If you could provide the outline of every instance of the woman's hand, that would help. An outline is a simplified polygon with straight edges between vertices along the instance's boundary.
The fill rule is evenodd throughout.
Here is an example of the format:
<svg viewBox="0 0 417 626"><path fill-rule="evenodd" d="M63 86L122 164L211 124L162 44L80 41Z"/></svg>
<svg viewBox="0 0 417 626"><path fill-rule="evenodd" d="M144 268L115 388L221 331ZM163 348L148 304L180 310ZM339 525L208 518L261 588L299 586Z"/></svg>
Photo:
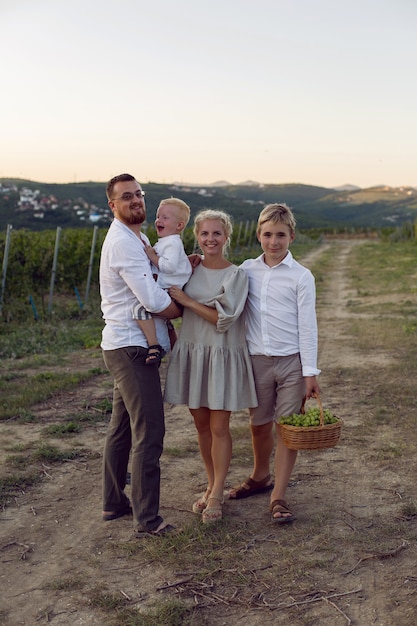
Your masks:
<svg viewBox="0 0 417 626"><path fill-rule="evenodd" d="M171 298L174 302L178 303L183 306L187 306L188 302L188 306L193 301L183 290L177 287L172 287L168 289L168 292Z"/></svg>
<svg viewBox="0 0 417 626"><path fill-rule="evenodd" d="M200 303L187 295L183 290L177 287L170 287L168 292L173 301L185 307L190 309L198 315L212 324L216 325L218 320L218 313L216 308L207 306L207 305Z"/></svg>
<svg viewBox="0 0 417 626"><path fill-rule="evenodd" d="M201 262L202 261L202 257L199 255L195 253L194 253L188 256L188 258L189 260L193 271Z"/></svg>

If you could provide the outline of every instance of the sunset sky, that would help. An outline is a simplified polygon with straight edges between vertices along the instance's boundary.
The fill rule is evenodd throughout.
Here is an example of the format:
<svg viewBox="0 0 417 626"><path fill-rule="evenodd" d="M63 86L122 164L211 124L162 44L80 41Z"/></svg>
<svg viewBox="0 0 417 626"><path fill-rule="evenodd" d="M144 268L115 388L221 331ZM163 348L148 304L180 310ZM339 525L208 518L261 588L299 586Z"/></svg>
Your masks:
<svg viewBox="0 0 417 626"><path fill-rule="evenodd" d="M131 172L142 182L209 184L223 179L236 184L250 179L265 183L300 183L331 187L349 183L367 187L381 184L417 186L417 40L417 0L204 0L17 0L1 4L0 177L20 177L42 182L104 181L121 172Z"/></svg>

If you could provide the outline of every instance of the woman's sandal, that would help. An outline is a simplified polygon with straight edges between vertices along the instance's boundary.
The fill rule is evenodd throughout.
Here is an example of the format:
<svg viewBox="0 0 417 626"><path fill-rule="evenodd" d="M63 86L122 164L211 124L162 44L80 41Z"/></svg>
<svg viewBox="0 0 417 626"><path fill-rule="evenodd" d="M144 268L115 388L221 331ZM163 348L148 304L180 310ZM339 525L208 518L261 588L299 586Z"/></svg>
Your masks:
<svg viewBox="0 0 417 626"><path fill-rule="evenodd" d="M279 499L275 499L270 505L271 521L276 524L281 524L293 522L296 518L291 512L285 500ZM280 513L280 517L275 517L275 513Z"/></svg>
<svg viewBox="0 0 417 626"><path fill-rule="evenodd" d="M148 347L147 355L145 361L147 366L148 365L157 363L158 365L166 353L160 344L155 344Z"/></svg>
<svg viewBox="0 0 417 626"><path fill-rule="evenodd" d="M202 514L205 509L207 506L208 500L211 492L211 488L207 488L206 492L198 499L193 503L192 507L192 511L197 514Z"/></svg>
<svg viewBox="0 0 417 626"><path fill-rule="evenodd" d="M206 508L202 511L202 522L205 524L209 524L214 523L222 519L223 514L222 507L224 502L224 498L221 499L213 496L210 496L208 499ZM214 507L209 507L208 505L211 500L216 500L219 504Z"/></svg>

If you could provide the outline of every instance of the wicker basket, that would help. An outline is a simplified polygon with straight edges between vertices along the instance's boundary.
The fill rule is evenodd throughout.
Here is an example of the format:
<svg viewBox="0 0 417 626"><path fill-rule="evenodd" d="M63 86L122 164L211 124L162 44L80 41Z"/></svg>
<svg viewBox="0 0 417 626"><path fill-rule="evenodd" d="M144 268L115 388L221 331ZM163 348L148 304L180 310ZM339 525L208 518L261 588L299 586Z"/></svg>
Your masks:
<svg viewBox="0 0 417 626"><path fill-rule="evenodd" d="M309 449L317 449L333 447L338 443L340 437L343 420L337 417L338 421L332 424L324 424L323 406L319 396L315 396L320 410L320 426L296 426L280 424L282 438L287 448L294 450ZM301 413L305 412L304 403L301 409Z"/></svg>

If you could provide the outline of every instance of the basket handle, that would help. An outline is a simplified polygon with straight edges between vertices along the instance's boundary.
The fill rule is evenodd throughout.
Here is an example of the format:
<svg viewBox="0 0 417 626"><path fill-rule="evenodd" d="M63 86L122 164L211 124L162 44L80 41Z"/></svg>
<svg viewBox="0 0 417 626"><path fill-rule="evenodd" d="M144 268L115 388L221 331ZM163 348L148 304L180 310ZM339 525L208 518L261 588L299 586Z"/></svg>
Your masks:
<svg viewBox="0 0 417 626"><path fill-rule="evenodd" d="M311 397L317 400L318 405L320 412L320 427L324 427L324 416L322 403L319 394L315 392L314 391ZM301 414L305 414L305 411L306 397L304 396L302 404L300 411Z"/></svg>

